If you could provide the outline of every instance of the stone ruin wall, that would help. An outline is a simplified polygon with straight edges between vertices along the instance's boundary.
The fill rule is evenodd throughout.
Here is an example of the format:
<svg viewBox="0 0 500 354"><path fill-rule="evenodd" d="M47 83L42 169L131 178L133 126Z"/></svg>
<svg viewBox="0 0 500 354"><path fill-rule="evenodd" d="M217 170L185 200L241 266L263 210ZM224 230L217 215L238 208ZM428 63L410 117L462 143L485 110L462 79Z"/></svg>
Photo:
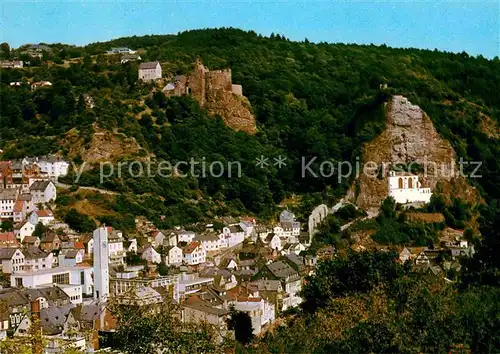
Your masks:
<svg viewBox="0 0 500 354"><path fill-rule="evenodd" d="M207 91L221 89L225 91L232 92L232 79L231 68L226 70L222 70L208 71L206 73L206 87Z"/></svg>

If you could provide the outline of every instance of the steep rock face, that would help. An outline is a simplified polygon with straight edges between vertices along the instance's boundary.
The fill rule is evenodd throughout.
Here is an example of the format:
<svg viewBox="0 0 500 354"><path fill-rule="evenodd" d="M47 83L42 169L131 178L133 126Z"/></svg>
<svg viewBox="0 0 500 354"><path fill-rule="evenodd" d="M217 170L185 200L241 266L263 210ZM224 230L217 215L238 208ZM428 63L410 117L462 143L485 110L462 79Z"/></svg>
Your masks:
<svg viewBox="0 0 500 354"><path fill-rule="evenodd" d="M479 195L475 188L468 185L465 178L460 176L460 168L456 161L456 155L450 143L440 137L431 120L418 106L411 104L404 96L394 96L387 108L387 125L385 130L375 139L363 147L363 163L374 162L379 168L380 174L378 178L361 173L354 192L351 190L349 194L361 208L368 210L378 209L381 201L387 197L388 193L387 177L391 165L415 163L415 172L419 177L423 187L430 187L433 191L438 189L469 201L479 201ZM416 173L417 164L423 167L423 171Z"/></svg>
<svg viewBox="0 0 500 354"><path fill-rule="evenodd" d="M229 127L237 131L243 131L250 134L254 134L256 131L256 122L255 118L251 112L251 107L247 98L224 90L219 89L207 91L207 99L205 103L205 107L208 111L210 115L219 115Z"/></svg>
<svg viewBox="0 0 500 354"><path fill-rule="evenodd" d="M65 140L63 144L67 146L69 150L69 155L72 159L79 155L85 163L91 164L102 162L112 162L128 156L133 156L138 160L144 160L149 158L147 152L138 144L134 138L128 137L122 133L112 132L101 129L94 124L93 128L94 132L89 139L85 139L82 134L74 129L69 131L66 135Z"/></svg>

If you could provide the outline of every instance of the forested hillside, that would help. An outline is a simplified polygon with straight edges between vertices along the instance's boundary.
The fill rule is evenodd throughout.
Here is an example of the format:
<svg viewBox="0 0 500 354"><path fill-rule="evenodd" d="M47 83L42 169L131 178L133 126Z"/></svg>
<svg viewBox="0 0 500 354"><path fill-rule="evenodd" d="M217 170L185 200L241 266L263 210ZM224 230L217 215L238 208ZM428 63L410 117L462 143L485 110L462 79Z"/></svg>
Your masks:
<svg viewBox="0 0 500 354"><path fill-rule="evenodd" d="M99 184L98 169L87 169L78 184L95 186L119 192L118 196L92 197L98 207L108 210L107 215L90 215L124 228L133 228L132 215L144 215L158 223L160 215L167 216L162 223L168 226L193 222L215 215L249 213L265 217L274 216L275 205L292 194L307 195L302 201L305 208L320 199L329 203L344 194L352 181L345 178L338 182L337 175L327 178L301 177L301 159L317 156L317 160L352 161L360 155L362 143L372 140L384 127L384 104L391 94L401 94L426 111L442 136L450 141L460 159L482 161L481 177L470 182L479 187L489 206L494 208L500 195L499 163L500 60L434 51L368 46L302 42L292 42L281 36L262 37L254 33L234 29L192 30L177 35L133 37L79 47L56 45L41 61L22 69L5 69L1 71L0 102L0 148L4 150L3 159L60 151L78 165L84 162L86 149L90 148L94 131L106 130L124 134L145 150L124 155L114 160L146 159L176 161L205 157L207 161L241 161L243 178L110 178ZM241 84L257 119L257 134L252 136L227 128L220 119L208 117L196 102L186 97L167 99L160 93L150 95L151 87L137 82L137 63L120 64L119 58L102 54L114 46L126 46L139 51L144 61L159 60L165 76L187 73L199 56L209 68L232 68L233 83ZM255 166L255 158L262 156L286 156L288 165L278 170L271 165L263 170ZM9 82L49 80L54 86L33 91L28 86L10 87ZM68 133L72 128L71 134L82 137L80 154L70 149ZM62 205L72 206L80 195L62 195ZM92 110L85 106L83 94L90 94L96 104ZM17 51L4 49L2 57L16 57Z"/></svg>

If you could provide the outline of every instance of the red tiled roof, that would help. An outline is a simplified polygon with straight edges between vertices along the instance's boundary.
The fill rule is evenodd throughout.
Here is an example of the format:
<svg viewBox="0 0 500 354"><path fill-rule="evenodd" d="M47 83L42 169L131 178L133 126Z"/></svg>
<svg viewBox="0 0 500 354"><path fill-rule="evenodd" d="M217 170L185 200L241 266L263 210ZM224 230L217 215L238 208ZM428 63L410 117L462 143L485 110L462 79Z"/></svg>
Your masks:
<svg viewBox="0 0 500 354"><path fill-rule="evenodd" d="M23 201L22 200L18 200L14 205L13 211L14 213L18 213L22 212L23 205Z"/></svg>
<svg viewBox="0 0 500 354"><path fill-rule="evenodd" d="M37 217L53 217L53 213L51 211L47 210L38 210L34 212L39 216Z"/></svg>
<svg viewBox="0 0 500 354"><path fill-rule="evenodd" d="M261 298L259 297L238 297L237 300L239 302L260 302L261 300Z"/></svg>
<svg viewBox="0 0 500 354"><path fill-rule="evenodd" d="M190 254L201 244L198 242L194 241L188 244L188 245L184 247L183 252L185 254Z"/></svg>
<svg viewBox="0 0 500 354"><path fill-rule="evenodd" d="M0 244L7 245L18 245L18 242L13 232L6 232L4 233L0 233Z"/></svg>
<svg viewBox="0 0 500 354"><path fill-rule="evenodd" d="M85 247L83 243L84 242L74 242L74 248L79 249L85 249Z"/></svg>

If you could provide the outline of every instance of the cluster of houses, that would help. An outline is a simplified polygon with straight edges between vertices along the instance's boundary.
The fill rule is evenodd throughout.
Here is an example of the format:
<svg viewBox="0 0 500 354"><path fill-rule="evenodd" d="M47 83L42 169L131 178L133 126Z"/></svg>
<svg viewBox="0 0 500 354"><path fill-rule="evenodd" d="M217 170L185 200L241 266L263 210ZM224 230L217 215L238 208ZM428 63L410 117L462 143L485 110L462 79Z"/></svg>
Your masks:
<svg viewBox="0 0 500 354"><path fill-rule="evenodd" d="M0 61L0 68L13 68L17 69L19 68L23 68L23 61L15 60L10 61L8 60L2 60L4 61Z"/></svg>
<svg viewBox="0 0 500 354"><path fill-rule="evenodd" d="M116 321L106 305L112 301L123 306L147 306L172 301L179 305L181 320L185 322L209 323L217 328L221 338L233 335L227 321L233 309L247 313L251 320L254 334L258 335L269 329L285 311L299 306L302 300L300 295L306 276L314 273L318 260L335 257L336 251L333 246L324 246L314 253L308 252L315 228L329 212L325 205L318 206L311 214L306 225L302 225L290 210L282 211L277 222L271 225L262 224L252 217L216 219L217 223L202 226L196 225L191 229L175 228L161 231L152 225L137 238L103 224L91 234L78 234L56 219L50 210L38 206L56 200L55 181L67 173L68 164L55 157L38 157L0 163L0 210L3 219L10 218L16 223L14 231L0 233L0 262L4 285L0 292L0 300L8 306L0 307L0 338L28 335L33 324L31 314L36 313L42 320L40 325L47 344L47 350L60 351L61 343L85 350L94 350L99 347L96 332L115 330ZM473 249L461 234L455 233L438 249L401 247L397 261L414 263L415 269L431 272L446 278L449 270L459 271L458 257L472 255ZM44 226L42 233L34 231L40 223Z"/></svg>
<svg viewBox="0 0 500 354"><path fill-rule="evenodd" d="M47 156L45 157L28 157L21 160L5 161L0 161L0 222L8 220L12 221L15 225L14 230L15 237L21 242L28 236L32 236L37 224L41 223L46 226L54 221L54 216L50 210L44 208L54 202L57 197L57 193L55 184L60 176L65 176L68 172L69 165L66 161L54 156Z"/></svg>
<svg viewBox="0 0 500 354"><path fill-rule="evenodd" d="M278 226L267 229L258 227L254 218L229 221L217 232L209 225L207 231L199 233L178 228L171 230L153 230L140 248L136 239L124 236L122 231L105 226L95 230L93 235L83 235L76 233L52 218L42 236L26 236L21 240L12 232L0 233L0 261L5 288L0 291L0 298L6 299L7 308L0 311L0 337L26 335L31 327L30 307L35 298L40 310L44 335L53 347L58 340L78 348L98 346L85 335L86 330L108 328L103 303L112 299L123 305L138 306L174 301L181 305L181 317L183 321L208 322L221 328L221 334L231 334L226 321L233 307L250 315L255 335L259 334L273 323L279 314L288 309L299 305L301 301L299 294L304 277L314 269L304 263L304 258L293 252L281 253L283 247L266 244L267 234L280 233L284 242L296 237L297 231L288 230L288 222L297 223L292 214L285 211ZM125 256L136 253L148 264L135 265L127 264ZM157 263L164 263L170 267L167 275L159 275Z"/></svg>

